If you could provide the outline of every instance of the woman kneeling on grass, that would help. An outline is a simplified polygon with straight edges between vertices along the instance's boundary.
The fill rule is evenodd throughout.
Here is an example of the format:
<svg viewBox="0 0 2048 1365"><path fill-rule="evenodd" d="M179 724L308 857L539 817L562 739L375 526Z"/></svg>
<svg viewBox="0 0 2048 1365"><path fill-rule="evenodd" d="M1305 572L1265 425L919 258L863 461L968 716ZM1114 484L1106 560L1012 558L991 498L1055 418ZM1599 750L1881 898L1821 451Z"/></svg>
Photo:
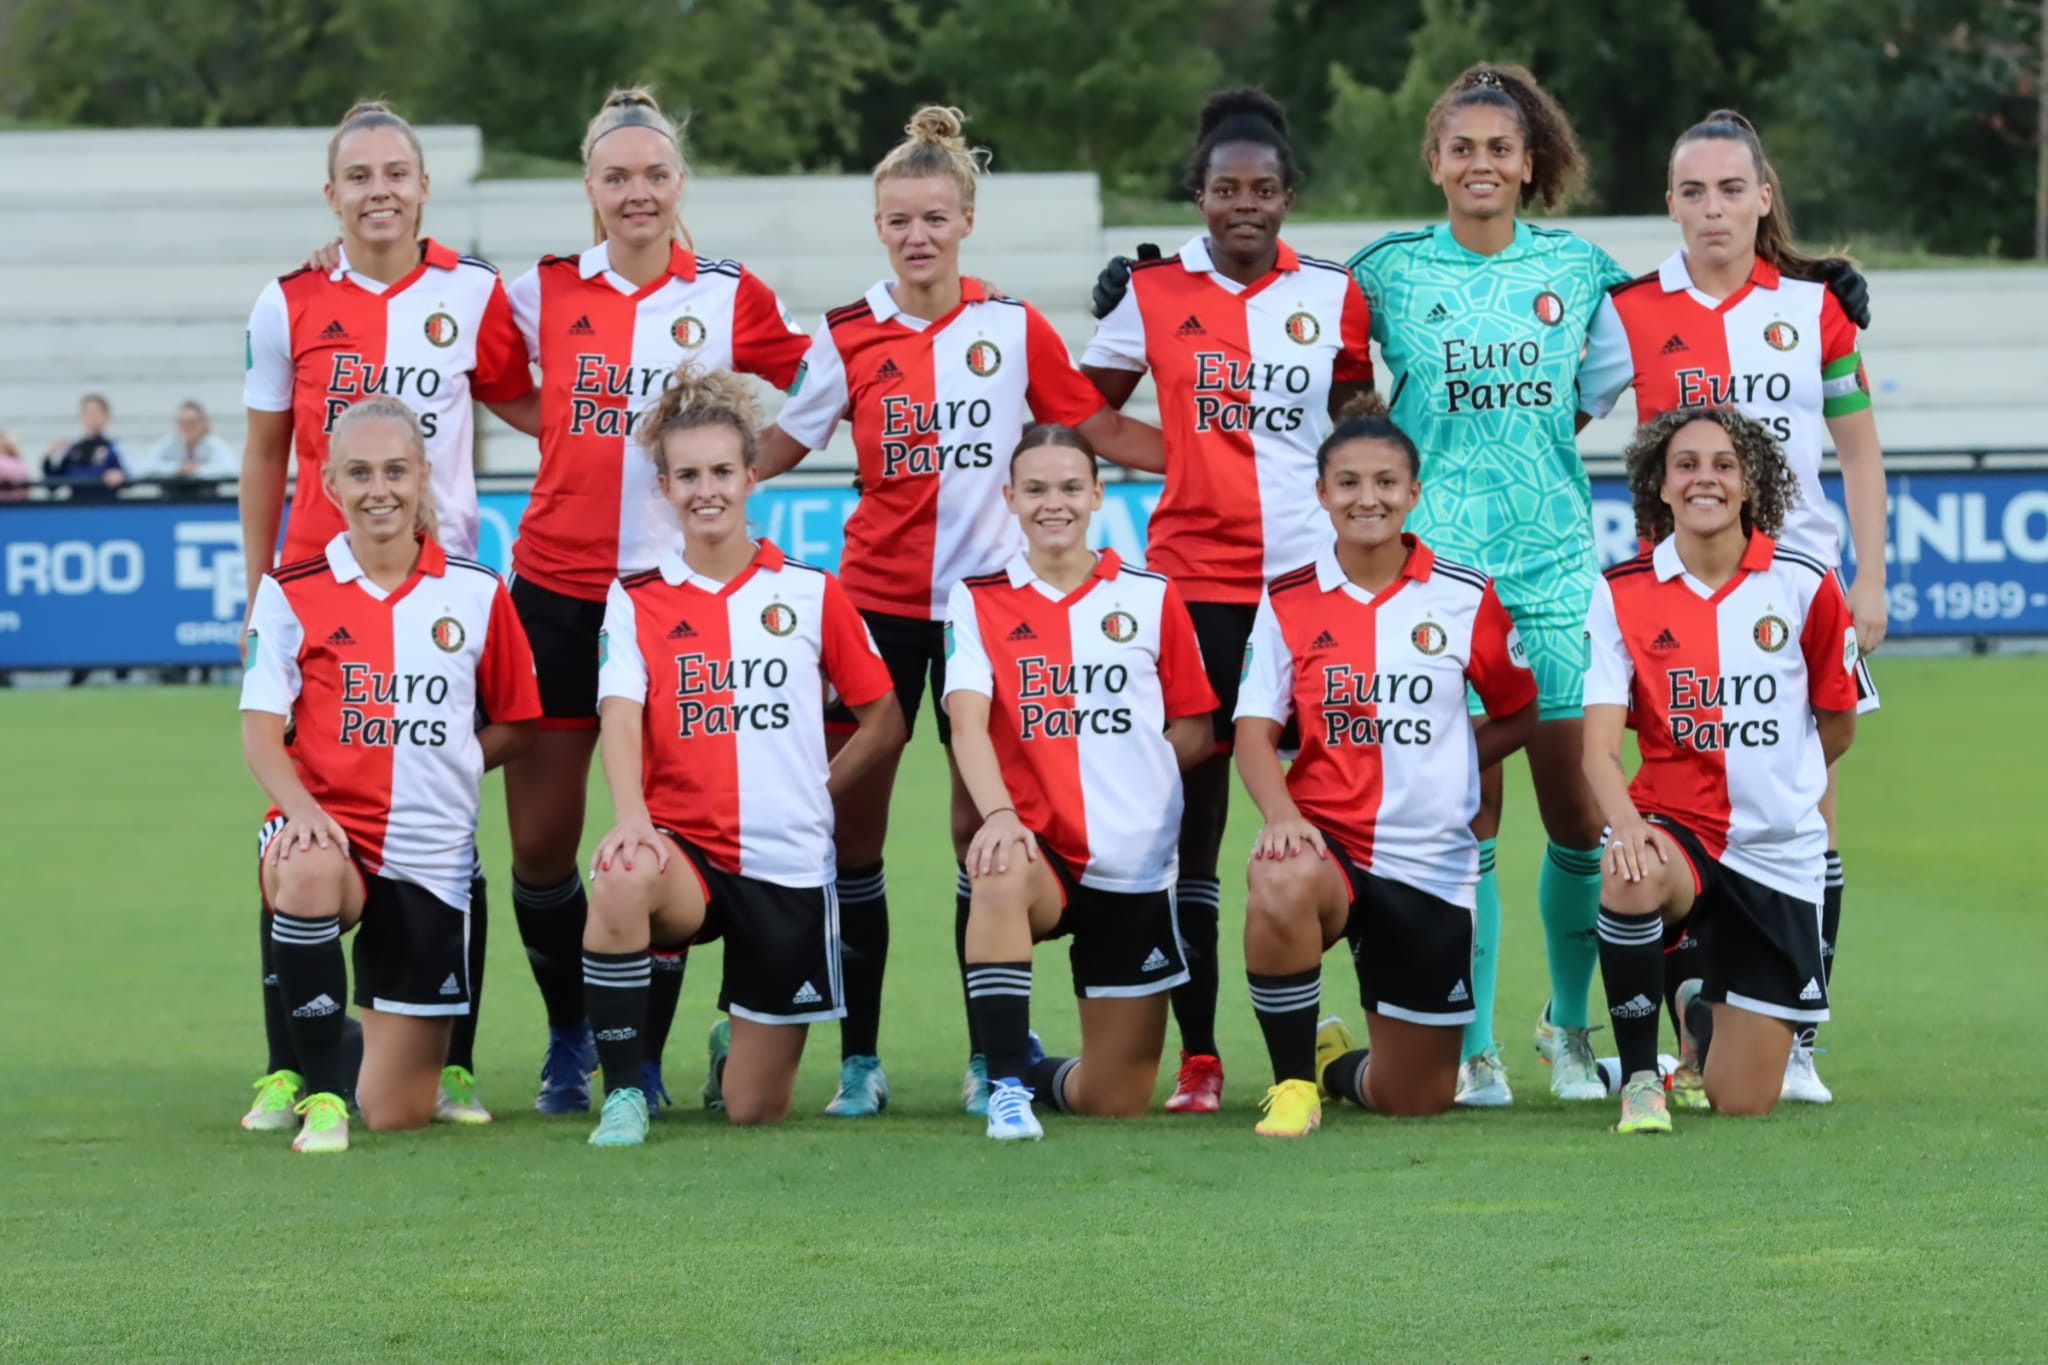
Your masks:
<svg viewBox="0 0 2048 1365"><path fill-rule="evenodd" d="M1183 771L1212 752L1209 716L1217 706L1186 606L1165 577L1127 567L1114 552L1088 549L1087 528L1103 497L1095 452L1073 427L1041 424L1028 430L1011 458L1005 497L1027 545L999 572L966 578L951 589L946 630L947 692L955 762L982 820L965 856L971 891L965 946L967 1001L991 1080L986 1134L994 1139L1041 1138L1034 1097L1068 1113L1115 1117L1142 1116L1156 1085L1171 990L1188 980L1174 907ZM1027 1063L1032 945L1068 934L1082 1026L1082 1056Z"/></svg>
<svg viewBox="0 0 2048 1365"><path fill-rule="evenodd" d="M1608 823L1599 924L1601 965L1624 1082L1619 1132L1669 1132L1672 1124L1655 1064L1665 933L1684 923L1706 928L1704 978L1684 982L1677 993L1683 1055L1703 1055L1706 1100L1724 1114L1766 1115L1779 1098L1795 1030L1829 1018L1821 924L1827 829L1821 810L1830 765L1850 746L1856 722L1858 637L1836 570L1773 541L1798 493L1797 480L1767 427L1731 408L1674 409L1641 429L1625 451L1639 534L1655 549L1604 572L1590 606L1584 769ZM1635 728L1642 762L1631 783L1622 758L1623 730Z"/></svg>
<svg viewBox="0 0 2048 1365"><path fill-rule="evenodd" d="M707 1097L719 1097L734 1124L777 1124L788 1112L809 1023L844 1017L832 799L902 745L905 731L889 672L836 578L747 535L747 501L756 485L758 413L744 381L727 372L695 373L684 365L640 426L639 438L654 460L660 493L682 524L682 543L653 568L613 582L600 635L599 700L602 754L618 823L596 849L584 946L584 984L607 1094L592 1146L639 1145L649 1129L646 1098L639 1087L651 970L650 945L668 949L726 938L720 1009L731 1014L730 1031L717 1031ZM824 722L827 683L852 710L859 729L828 766Z"/></svg>
<svg viewBox="0 0 2048 1365"><path fill-rule="evenodd" d="M1350 408L1317 452L1317 493L1337 534L1313 562L1270 581L1246 648L1236 719L1236 761L1248 791L1265 818L1249 863L1245 953L1250 992L1274 1068L1259 1135L1301 1138L1320 1126L1322 1097L1340 1096L1384 1115L1430 1115L1449 1109L1456 1091L1463 1026L1473 1018L1472 957L1479 847L1470 825L1480 802L1480 773L1527 743L1537 725L1537 688L1518 634L1487 575L1435 554L1402 527L1422 494L1417 448L1370 397ZM1350 941L1373 1047L1355 1051L1340 1020L1318 1022L1321 954L1342 938ZM1284 775L1277 747L1290 717L1300 724L1300 755ZM1468 682L1491 719L1475 731L1467 717Z"/></svg>
<svg viewBox="0 0 2048 1365"><path fill-rule="evenodd" d="M531 740L540 711L530 648L503 583L485 566L445 554L438 543L424 437L417 416L400 400L380 396L350 407L334 425L321 478L347 523L317 556L281 566L262 577L250 617L241 708L245 760L274 805L258 839L262 890L271 913L272 957L293 1046L307 1085L296 1152L340 1152L348 1148L347 1091L352 1081L363 1117L373 1129L416 1128L433 1120L454 1020L470 1011L469 917L481 775ZM347 1075L341 933L356 927L354 963L363 1039L360 1077Z"/></svg>

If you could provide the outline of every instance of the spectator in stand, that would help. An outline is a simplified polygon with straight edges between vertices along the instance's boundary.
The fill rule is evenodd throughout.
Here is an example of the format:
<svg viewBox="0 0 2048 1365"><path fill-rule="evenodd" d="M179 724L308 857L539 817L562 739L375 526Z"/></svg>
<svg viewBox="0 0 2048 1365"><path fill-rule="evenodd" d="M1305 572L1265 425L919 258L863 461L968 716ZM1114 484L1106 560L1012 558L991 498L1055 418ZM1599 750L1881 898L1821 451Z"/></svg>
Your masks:
<svg viewBox="0 0 2048 1365"><path fill-rule="evenodd" d="M0 502L18 502L26 499L28 486L35 482L35 476L10 433L0 429Z"/></svg>
<svg viewBox="0 0 2048 1365"><path fill-rule="evenodd" d="M68 444L60 440L52 444L43 461L43 473L49 481L70 486L73 500L110 501L128 478L118 443L104 433L111 414L106 398L90 392L80 399L79 414L83 435Z"/></svg>
<svg viewBox="0 0 2048 1365"><path fill-rule="evenodd" d="M240 477L239 458L220 438L213 434L207 414L198 401L188 400L179 406L175 420L175 430L158 442L138 464L136 476L171 481L199 481L230 480Z"/></svg>

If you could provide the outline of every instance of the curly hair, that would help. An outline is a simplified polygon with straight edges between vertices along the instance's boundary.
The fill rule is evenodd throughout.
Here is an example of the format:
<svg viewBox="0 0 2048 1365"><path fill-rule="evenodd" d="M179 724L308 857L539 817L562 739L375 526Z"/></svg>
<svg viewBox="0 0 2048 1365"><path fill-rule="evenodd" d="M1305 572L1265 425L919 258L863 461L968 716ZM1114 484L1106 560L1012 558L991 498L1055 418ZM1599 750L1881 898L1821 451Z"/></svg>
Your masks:
<svg viewBox="0 0 2048 1365"><path fill-rule="evenodd" d="M1798 482L1773 434L1761 423L1728 406L1696 406L1673 409L1641 427L1627 445L1624 456L1639 536L1655 544L1673 532L1674 513L1660 497L1665 481L1668 446L1678 431L1696 420L1718 424L1728 434L1744 475L1744 501L1739 513L1745 534L1757 529L1775 537L1782 526L1787 509L1801 497Z"/></svg>
<svg viewBox="0 0 2048 1365"><path fill-rule="evenodd" d="M687 360L677 368L654 407L641 420L634 434L664 477L669 473L665 438L671 434L707 427L727 427L738 436L744 464L753 467L758 457L757 431L762 419L749 381L729 371L698 371Z"/></svg>
<svg viewBox="0 0 2048 1365"><path fill-rule="evenodd" d="M1434 170L1444 126L1451 114L1469 106L1495 107L1516 116L1531 159L1532 180L1520 189L1519 202L1525 208L1537 203L1550 212L1564 207L1584 188L1589 168L1572 126L1563 109L1527 69L1514 64L1481 62L1466 69L1433 103L1426 120L1422 149L1423 161Z"/></svg>

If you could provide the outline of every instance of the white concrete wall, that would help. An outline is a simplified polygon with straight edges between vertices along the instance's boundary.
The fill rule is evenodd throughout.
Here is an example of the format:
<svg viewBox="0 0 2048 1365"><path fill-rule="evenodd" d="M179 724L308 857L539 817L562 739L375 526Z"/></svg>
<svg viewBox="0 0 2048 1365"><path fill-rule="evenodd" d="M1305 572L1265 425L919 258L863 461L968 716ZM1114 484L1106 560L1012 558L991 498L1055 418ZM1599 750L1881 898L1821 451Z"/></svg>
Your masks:
<svg viewBox="0 0 2048 1365"><path fill-rule="evenodd" d="M264 130L0 133L0 421L32 455L72 430L77 394L97 388L115 405L114 433L136 449L167 432L176 403L190 396L208 405L220 435L238 446L243 325L257 290L334 232L322 195L326 130ZM1871 281L1877 317L1866 343L1887 445L1896 449L2048 444L2048 271L2028 269L1877 273ZM855 298L887 270L871 229L871 184L857 177L707 178L690 185L684 211L702 253L743 259L808 326L826 309ZM992 176L982 188L976 232L963 253L966 267L1044 309L1078 353L1088 336L1087 293L1102 260L1148 239L1171 251L1193 233L1189 226L1102 229L1096 183L1091 175ZM433 182L427 230L516 274L543 253L577 250L591 241L589 213L577 181L475 181L482 145L474 128L420 129ZM1650 269L1675 246L1675 228L1659 218L1568 221L1633 269ZM1298 250L1340 260L1383 232L1415 223L1301 223L1287 234ZM531 469L532 442L486 420L482 461L493 470ZM1628 427L1619 416L1588 430L1589 453L1616 451ZM844 435L816 466L851 463ZM1133 413L1153 412L1149 386L1134 400Z"/></svg>

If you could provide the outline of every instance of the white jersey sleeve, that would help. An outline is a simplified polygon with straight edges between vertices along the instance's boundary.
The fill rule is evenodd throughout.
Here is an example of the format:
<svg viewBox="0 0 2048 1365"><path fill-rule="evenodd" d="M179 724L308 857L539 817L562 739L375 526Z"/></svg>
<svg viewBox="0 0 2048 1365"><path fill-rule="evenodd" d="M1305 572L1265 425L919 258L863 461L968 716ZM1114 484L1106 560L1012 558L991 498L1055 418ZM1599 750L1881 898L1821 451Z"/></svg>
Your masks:
<svg viewBox="0 0 2048 1365"><path fill-rule="evenodd" d="M807 449L817 450L826 446L849 404L849 390L844 365L829 322L821 322L798 373L798 378L774 423Z"/></svg>
<svg viewBox="0 0 2048 1365"><path fill-rule="evenodd" d="M536 264L505 288L515 325L523 338L529 362L535 364L540 363L540 292L539 268Z"/></svg>
<svg viewBox="0 0 2048 1365"><path fill-rule="evenodd" d="M1588 667L1586 672L1583 700L1584 706L1630 704L1633 673L1633 662L1621 633L1609 584L1604 576L1596 577L1587 620Z"/></svg>
<svg viewBox="0 0 2048 1365"><path fill-rule="evenodd" d="M1143 318L1137 300L1135 287L1130 287L1108 316L1100 320L1084 352L1081 363L1101 369L1111 369L1142 373L1148 369Z"/></svg>
<svg viewBox="0 0 2048 1365"><path fill-rule="evenodd" d="M1294 714L1293 660L1269 596L1262 595L1246 646L1234 719L1253 718L1267 719L1284 725Z"/></svg>
<svg viewBox="0 0 2048 1365"><path fill-rule="evenodd" d="M1587 351L1578 371L1578 409L1593 418L1603 418L1611 412L1622 394L1634 381L1633 357L1626 330L1611 297L1603 294L1598 310L1588 331Z"/></svg>
<svg viewBox="0 0 2048 1365"><path fill-rule="evenodd" d="M290 717L303 683L298 659L304 642L304 629L279 583L267 573L260 581L250 618L245 657L245 669L239 709Z"/></svg>
<svg viewBox="0 0 2048 1365"><path fill-rule="evenodd" d="M950 591L944 635L947 697L941 699L944 705L954 692L973 692L993 699L994 681L992 665L982 639L972 591L965 582L956 582Z"/></svg>
<svg viewBox="0 0 2048 1365"><path fill-rule="evenodd" d="M260 293L248 321L245 350L244 407L257 411L286 413L293 408L294 368L291 345L289 311L279 282L272 279Z"/></svg>
<svg viewBox="0 0 2048 1365"><path fill-rule="evenodd" d="M600 633L600 667L598 685L599 700L616 697L645 706L649 684L647 668L638 644L636 611L631 597L621 581L614 580L608 591L605 614Z"/></svg>

